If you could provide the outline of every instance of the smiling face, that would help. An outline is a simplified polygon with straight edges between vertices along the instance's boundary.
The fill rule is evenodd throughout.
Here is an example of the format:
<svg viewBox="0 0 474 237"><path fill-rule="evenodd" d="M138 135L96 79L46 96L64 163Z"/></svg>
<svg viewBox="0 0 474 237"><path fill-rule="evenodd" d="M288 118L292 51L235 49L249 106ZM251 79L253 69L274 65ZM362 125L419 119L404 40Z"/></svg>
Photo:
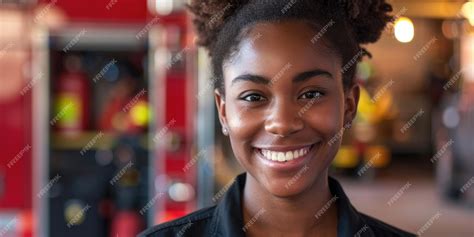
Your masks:
<svg viewBox="0 0 474 237"><path fill-rule="evenodd" d="M341 57L320 40L313 44L311 40L317 32L304 21L286 21L278 23L261 23L254 25L238 46L237 53L223 65L225 96L216 90L215 97L222 125L228 129L232 148L237 159L247 172L267 191L275 196L286 197L297 195L307 190L322 177L326 177L328 168L340 145L340 136L344 125L352 121L357 107L358 97L358 87L354 86L344 91L341 72Z"/></svg>

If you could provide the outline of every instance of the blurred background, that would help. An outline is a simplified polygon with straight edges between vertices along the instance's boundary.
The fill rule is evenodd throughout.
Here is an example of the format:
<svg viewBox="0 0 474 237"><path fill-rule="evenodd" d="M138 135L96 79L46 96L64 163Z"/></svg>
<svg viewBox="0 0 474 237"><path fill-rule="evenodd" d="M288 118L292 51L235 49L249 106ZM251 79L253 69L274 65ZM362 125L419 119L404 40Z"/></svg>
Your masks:
<svg viewBox="0 0 474 237"><path fill-rule="evenodd" d="M0 0L0 237L55 236L133 236L146 228L218 202L236 175L243 171L234 158L227 139L222 136L213 101L213 81L206 52L195 47L190 16L185 11L185 1L159 0L140 1L126 0L75 1L71 0ZM343 144L331 168L331 174L339 178L358 210L423 236L474 236L474 2L447 0L393 0L394 14L397 20L386 29L379 43L367 47L375 58L365 60L358 65L357 79L363 87L358 116L352 129L345 133Z"/></svg>

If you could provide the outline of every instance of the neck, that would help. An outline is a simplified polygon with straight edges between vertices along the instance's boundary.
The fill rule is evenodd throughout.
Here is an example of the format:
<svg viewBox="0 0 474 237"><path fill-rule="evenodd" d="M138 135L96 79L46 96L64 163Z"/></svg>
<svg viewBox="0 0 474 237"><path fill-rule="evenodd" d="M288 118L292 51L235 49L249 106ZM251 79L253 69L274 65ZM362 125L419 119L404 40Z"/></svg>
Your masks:
<svg viewBox="0 0 474 237"><path fill-rule="evenodd" d="M307 190L295 196L289 197L277 197L268 192L248 173L244 190L243 199L244 228L248 236L261 236L257 234L263 233L267 236L334 236L326 234L330 233L334 234L337 228L337 209L334 202L336 198L330 193L326 171Z"/></svg>

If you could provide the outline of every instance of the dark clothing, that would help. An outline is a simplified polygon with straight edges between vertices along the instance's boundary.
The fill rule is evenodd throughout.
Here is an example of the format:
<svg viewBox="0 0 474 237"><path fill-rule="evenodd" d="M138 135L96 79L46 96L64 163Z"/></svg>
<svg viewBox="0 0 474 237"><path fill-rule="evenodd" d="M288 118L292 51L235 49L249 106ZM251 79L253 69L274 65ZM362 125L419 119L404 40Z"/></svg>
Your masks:
<svg viewBox="0 0 474 237"><path fill-rule="evenodd" d="M198 237L244 237L245 235L242 211L242 204L241 200L246 178L246 172L236 177L236 180L230 187L220 203L215 206L205 208L173 221L156 226L141 233L138 237L183 237L187 236ZM329 176L329 184L330 190L334 197L334 201L338 208L338 222L337 231L339 237L364 237L381 236L385 237L406 236L415 236L368 216L358 212L351 204L339 183L334 179Z"/></svg>

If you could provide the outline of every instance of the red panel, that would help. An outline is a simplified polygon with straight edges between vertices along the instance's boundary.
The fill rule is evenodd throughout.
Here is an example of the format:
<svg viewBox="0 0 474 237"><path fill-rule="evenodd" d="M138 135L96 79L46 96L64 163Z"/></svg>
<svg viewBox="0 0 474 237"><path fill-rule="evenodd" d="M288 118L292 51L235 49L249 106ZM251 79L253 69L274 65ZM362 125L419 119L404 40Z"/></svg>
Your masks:
<svg viewBox="0 0 474 237"><path fill-rule="evenodd" d="M165 165L167 174L178 173L183 173L183 168L185 167L188 157L188 153L186 152L181 152L178 154L168 153L166 156L166 160Z"/></svg>
<svg viewBox="0 0 474 237"><path fill-rule="evenodd" d="M1 142L2 146L0 150L0 185L2 185L0 192L0 208L32 208L32 158L31 119L32 108L31 105L31 92L27 92L24 96L20 95L20 91L18 91L18 95L6 101L0 101L0 120Z"/></svg>
<svg viewBox="0 0 474 237"><path fill-rule="evenodd" d="M185 128L186 124L186 115L187 109L186 102L187 96L186 86L186 82L185 78L173 77L168 77L166 84L166 109L167 107L166 116L166 121L176 120L176 123L174 125L175 128Z"/></svg>
<svg viewBox="0 0 474 237"><path fill-rule="evenodd" d="M66 0L41 0L38 2L45 4L51 4L63 10L69 19L74 21L97 22L129 22L138 23L147 21L148 14L147 7L147 1L143 0L94 0L88 1Z"/></svg>

